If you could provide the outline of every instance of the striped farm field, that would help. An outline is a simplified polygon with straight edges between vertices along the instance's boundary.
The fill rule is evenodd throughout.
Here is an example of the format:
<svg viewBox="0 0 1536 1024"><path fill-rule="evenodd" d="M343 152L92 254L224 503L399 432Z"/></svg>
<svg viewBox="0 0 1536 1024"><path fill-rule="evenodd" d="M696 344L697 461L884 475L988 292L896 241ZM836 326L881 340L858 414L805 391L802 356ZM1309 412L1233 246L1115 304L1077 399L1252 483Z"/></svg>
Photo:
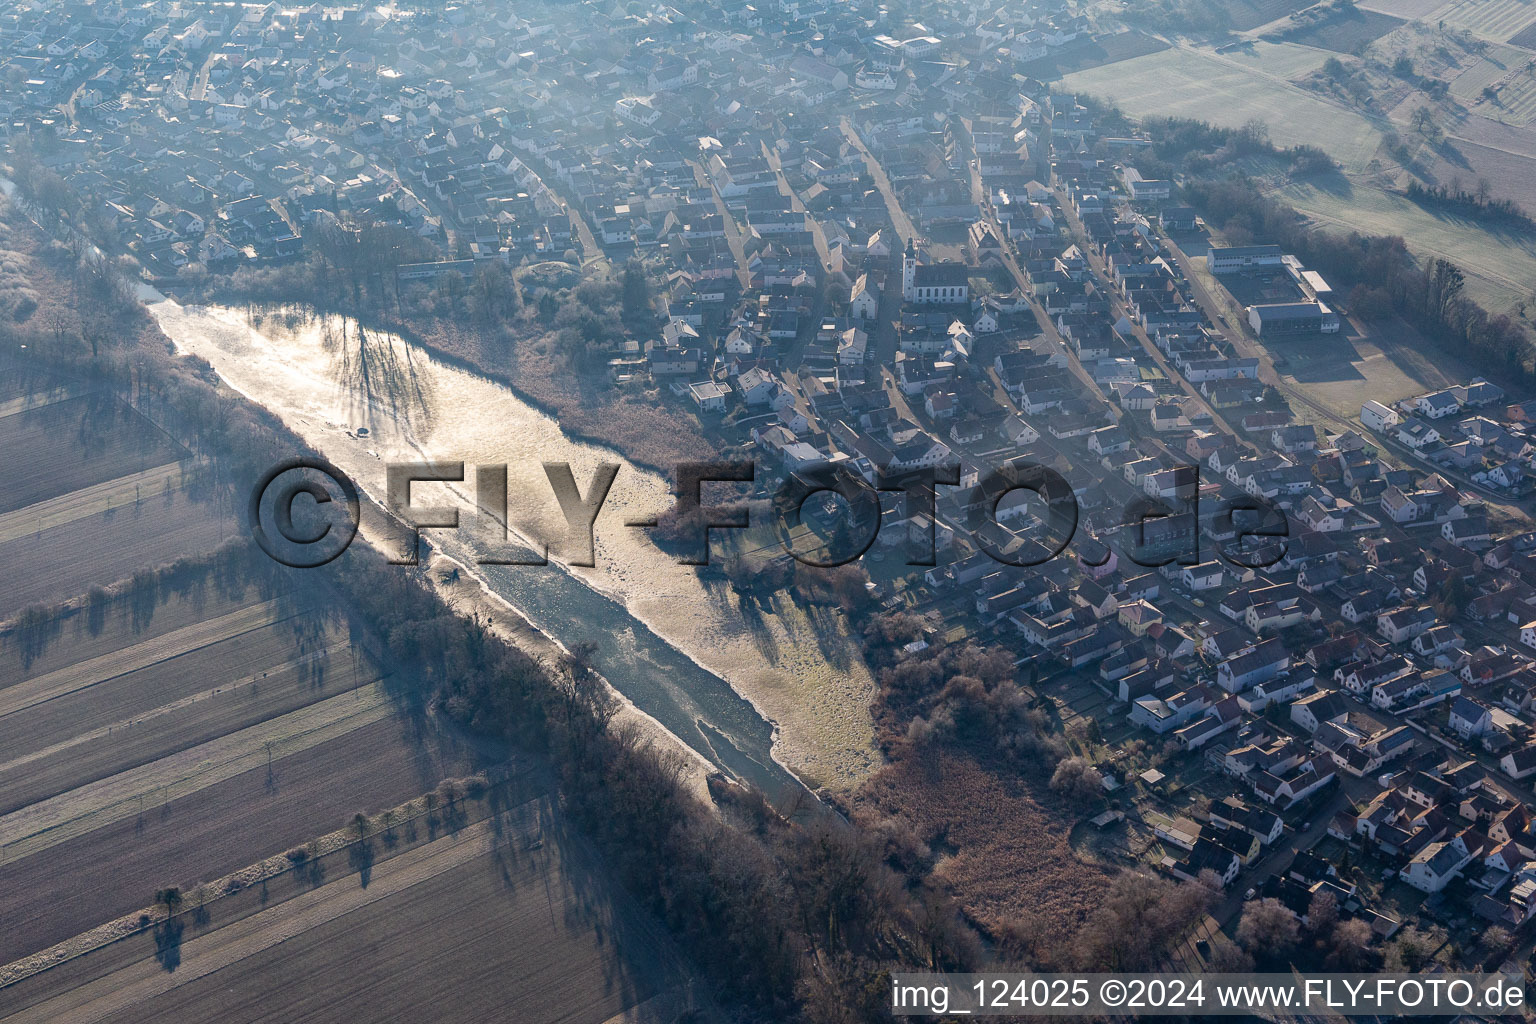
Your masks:
<svg viewBox="0 0 1536 1024"><path fill-rule="evenodd" d="M393 680L357 647L347 621L316 594L299 595L278 585L177 577L176 586L133 588L79 608L60 622L51 638L24 651L14 635L0 645L0 902L7 920L27 922L0 935L0 963L11 962L141 906L158 885L196 883L300 844L358 811L387 807L508 755L483 753L408 715L409 680ZM88 885L102 865L111 865L112 885Z"/></svg>
<svg viewBox="0 0 1536 1024"><path fill-rule="evenodd" d="M1536 0L1453 0L1422 18L1428 24L1437 25L1442 22L1448 27L1463 29L1489 41L1503 42L1518 34L1529 25L1536 21Z"/></svg>
<svg viewBox="0 0 1536 1024"><path fill-rule="evenodd" d="M163 496L167 490L178 489L182 483L184 463L171 462L159 466L113 479L35 503L8 513L0 514L0 543L46 530L94 515L137 504L145 496Z"/></svg>
<svg viewBox="0 0 1536 1024"><path fill-rule="evenodd" d="M1516 126L1526 126L1536 120L1536 63L1504 76L1493 85L1496 95L1490 100L1479 97L1474 109L1485 116ZM1536 62L1536 56L1527 59Z"/></svg>
<svg viewBox="0 0 1536 1024"><path fill-rule="evenodd" d="M271 905L245 892L214 902L205 924L186 923L176 950L176 970L166 971L153 934L145 931L15 985L14 1013L0 1018L10 1024L66 1019L83 1024L116 1021L334 1021L339 1000L358 1018L430 1019L451 1003L456 1019L484 1021L565 1020L577 1024L673 1020L687 1008L682 969L666 936L622 894L612 892L582 845L563 832L558 810L549 798L524 793L524 802L504 805L441 835L420 834L396 851L374 838L367 845L380 856L365 886L351 870L324 874L322 885L296 885L286 878L275 880ZM560 1012L550 1013L555 993Z"/></svg>
<svg viewBox="0 0 1536 1024"><path fill-rule="evenodd" d="M261 602L106 656L50 672L0 690L0 815L14 810L293 711L379 678L338 629L325 628L316 636L303 627L309 620L273 601Z"/></svg>
<svg viewBox="0 0 1536 1024"><path fill-rule="evenodd" d="M1361 9L1383 13L1410 20L1422 19L1426 18L1444 5L1445 0L1363 0L1358 5Z"/></svg>
<svg viewBox="0 0 1536 1024"><path fill-rule="evenodd" d="M1450 83L1451 95L1465 101L1476 102L1484 88L1496 85L1520 67L1531 55L1514 46L1490 45L1474 58Z"/></svg>
<svg viewBox="0 0 1536 1024"><path fill-rule="evenodd" d="M9 513L40 502L184 458L186 451L136 412L112 398L99 395L85 395L47 404L20 409L0 418L0 450L24 456L12 464L12 478L0 496L0 513Z"/></svg>
<svg viewBox="0 0 1536 1024"><path fill-rule="evenodd" d="M122 506L106 509L51 528L0 542L0 561L12 574L0 592L0 622L32 603L61 601L84 593L95 585L110 585L131 576L140 569L156 567L185 556L208 551L243 533L231 509L193 498L185 487Z"/></svg>
<svg viewBox="0 0 1536 1024"><path fill-rule="evenodd" d="M257 743L236 753L243 770L229 775L229 763L204 771L199 781L183 761L138 776L149 783L162 778L184 794L159 804L152 790L142 815L132 805L135 786L122 779L113 787L88 787L71 807L68 796L53 801L31 820L8 814L7 834L31 833L20 841L35 851L0 865L0 886L7 920L25 922L23 927L0 931L0 963L8 963L146 905L157 887L174 884L190 887L304 843L316 834L335 828L356 811L391 807L435 786L441 778L463 776L484 765L486 755L429 729L420 730L374 708L331 720L325 732L290 741L291 752L277 751L269 776L259 730L247 737ZM58 843L36 832L36 822L57 821L71 836ZM97 883L105 866L110 866L110 884ZM105 807L89 821L79 815Z"/></svg>

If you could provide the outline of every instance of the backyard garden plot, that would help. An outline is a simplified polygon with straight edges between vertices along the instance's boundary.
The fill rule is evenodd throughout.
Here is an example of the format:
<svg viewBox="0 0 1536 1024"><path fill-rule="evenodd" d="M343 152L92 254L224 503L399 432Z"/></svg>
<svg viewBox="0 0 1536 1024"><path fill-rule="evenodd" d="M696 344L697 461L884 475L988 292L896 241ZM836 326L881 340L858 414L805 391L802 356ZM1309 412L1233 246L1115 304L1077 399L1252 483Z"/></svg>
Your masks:
<svg viewBox="0 0 1536 1024"><path fill-rule="evenodd" d="M550 993L560 993L561 1020L584 1024L675 1019L686 1007L682 1000L683 972L666 936L597 872L580 844L561 835L557 813L548 800L536 800L492 822L481 821L376 863L366 888L350 873L233 922L208 929L185 927L174 973L162 969L151 934L132 937L100 958L112 960L111 969L69 992L70 978L49 994L46 974L29 983L28 1006L7 1021L183 1021L334 1020L339 1004L355 1015L423 1019L447 1003L465 1020L549 1020Z"/></svg>
<svg viewBox="0 0 1536 1024"><path fill-rule="evenodd" d="M1428 23L1438 25L1443 22L1446 27L1462 29L1487 40L1501 42L1508 40L1536 21L1536 0L1451 0L1422 19Z"/></svg>
<svg viewBox="0 0 1536 1024"><path fill-rule="evenodd" d="M0 418L0 450L13 454L12 475L0 497L0 513L9 513L42 501L182 459L186 452L152 424L130 408L108 397L88 395L17 412Z"/></svg>
<svg viewBox="0 0 1536 1024"><path fill-rule="evenodd" d="M100 827L70 814L101 802L103 787L88 787L74 809L64 800L52 801L51 816L71 837L54 844L40 833L22 841L35 852L0 862L0 904L7 920L21 925L0 930L0 963L7 963L143 907L162 885L192 887L293 847L340 824L356 812L393 807L451 777L462 777L509 756L506 750L469 746L434 725L390 714L378 717L362 713L333 722L334 728L286 754L278 748L269 773L263 748L244 751L249 768L197 789L156 806L156 791L149 793L144 813L109 805L108 812L94 815ZM187 776L166 770L165 784ZM259 726L251 735L260 739L267 734Z"/></svg>
<svg viewBox="0 0 1536 1024"><path fill-rule="evenodd" d="M1320 67L1328 54L1307 47L1255 45L1253 54L1216 54L1185 49L1171 50L1068 76L1062 82L1069 89L1109 100L1134 117L1170 115L1201 119L1223 127L1236 128L1255 118L1267 122L1272 139L1281 146L1308 144L1321 147L1350 171L1362 171L1378 151L1383 135L1362 115L1325 101L1287 82L1308 67Z"/></svg>

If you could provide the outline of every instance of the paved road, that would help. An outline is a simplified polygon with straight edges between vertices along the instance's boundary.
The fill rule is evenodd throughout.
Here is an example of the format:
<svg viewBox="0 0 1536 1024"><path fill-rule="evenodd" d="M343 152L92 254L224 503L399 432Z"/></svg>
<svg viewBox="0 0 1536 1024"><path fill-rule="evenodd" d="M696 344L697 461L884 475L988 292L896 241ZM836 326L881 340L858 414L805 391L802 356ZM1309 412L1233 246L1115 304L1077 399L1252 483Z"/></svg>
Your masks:
<svg viewBox="0 0 1536 1024"><path fill-rule="evenodd" d="M706 185L710 188L718 212L722 218L727 244L738 266L737 274L739 283L744 290L750 285L750 272L741 231L716 185L701 162L690 162L696 180L701 186Z"/></svg>
<svg viewBox="0 0 1536 1024"><path fill-rule="evenodd" d="M1066 357L1068 367L1084 386L1086 390L1118 417L1118 406L1111 403L1104 391L1078 360L1076 353L1061 336L1052 318L1034 296L1030 283L1018 265L1015 249L998 219L985 188L980 171L979 159L971 139L969 125L962 119L955 119L961 128L960 137L966 151L973 201L979 204L982 216L1003 246L1003 265L1021 293L1027 298L1040 330Z"/></svg>
<svg viewBox="0 0 1536 1024"><path fill-rule="evenodd" d="M1328 825L1336 814L1352 805L1352 799L1343 785L1334 787L1331 798L1314 810L1310 829L1303 833L1284 837L1253 865L1245 869L1226 896L1210 913L1225 927L1236 917L1244 902L1243 895L1249 887L1253 887L1283 869L1298 852L1312 848L1326 836Z"/></svg>
<svg viewBox="0 0 1536 1024"><path fill-rule="evenodd" d="M1058 188L1054 194L1071 231L1104 293L1110 297L1111 305L1115 313L1131 320L1130 313L1113 285L1107 266L1094 247L1068 196ZM1179 386L1186 396L1211 415L1213 423L1229 434L1236 434L1235 430L1220 412L1213 408L1191 383L1169 364L1143 327L1132 320L1134 336L1169 381Z"/></svg>
<svg viewBox="0 0 1536 1024"><path fill-rule="evenodd" d="M906 214L895 194L888 177L878 160L866 146L854 127L850 118L844 117L840 124L845 136L864 158L876 186L885 200L889 217L903 249L909 240L915 240L919 237L916 229ZM893 245L893 252L898 251Z"/></svg>

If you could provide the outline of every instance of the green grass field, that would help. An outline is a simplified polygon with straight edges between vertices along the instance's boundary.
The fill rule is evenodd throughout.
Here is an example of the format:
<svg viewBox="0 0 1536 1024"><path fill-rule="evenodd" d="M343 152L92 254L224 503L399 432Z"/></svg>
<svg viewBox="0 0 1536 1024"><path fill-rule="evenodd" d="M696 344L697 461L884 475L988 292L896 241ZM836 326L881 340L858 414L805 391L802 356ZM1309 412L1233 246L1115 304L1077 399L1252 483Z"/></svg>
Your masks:
<svg viewBox="0 0 1536 1024"><path fill-rule="evenodd" d="M1255 117L1268 123L1272 139L1281 146L1309 144L1321 147L1341 163L1347 171L1364 171L1382 142L1382 133L1364 116L1327 102L1289 82L1320 67L1330 54L1323 51L1290 44L1259 43L1246 50L1219 55L1206 51L1175 49L1068 76L1063 81L1064 87L1112 101L1128 114L1139 117L1165 115L1192 117L1226 127L1238 127Z"/></svg>
<svg viewBox="0 0 1536 1024"><path fill-rule="evenodd" d="M1345 191L1327 191L1307 184L1288 184L1273 195L1332 227L1381 234L1401 234L1420 257L1443 255L1457 263L1467 273L1469 291L1492 310L1503 310L1530 293L1531 283L1536 280L1536 238L1496 234L1475 223L1460 219L1436 215L1399 196L1358 184Z"/></svg>

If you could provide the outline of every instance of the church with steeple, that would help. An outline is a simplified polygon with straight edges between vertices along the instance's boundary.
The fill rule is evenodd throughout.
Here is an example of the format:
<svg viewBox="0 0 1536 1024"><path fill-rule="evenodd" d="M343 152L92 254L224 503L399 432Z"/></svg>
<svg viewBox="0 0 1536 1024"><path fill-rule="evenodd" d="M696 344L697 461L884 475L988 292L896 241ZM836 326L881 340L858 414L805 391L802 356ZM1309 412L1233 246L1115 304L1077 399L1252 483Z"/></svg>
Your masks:
<svg viewBox="0 0 1536 1024"><path fill-rule="evenodd" d="M913 241L909 239L903 258L902 294L904 302L919 305L960 305L969 303L968 269L963 263L919 264Z"/></svg>

